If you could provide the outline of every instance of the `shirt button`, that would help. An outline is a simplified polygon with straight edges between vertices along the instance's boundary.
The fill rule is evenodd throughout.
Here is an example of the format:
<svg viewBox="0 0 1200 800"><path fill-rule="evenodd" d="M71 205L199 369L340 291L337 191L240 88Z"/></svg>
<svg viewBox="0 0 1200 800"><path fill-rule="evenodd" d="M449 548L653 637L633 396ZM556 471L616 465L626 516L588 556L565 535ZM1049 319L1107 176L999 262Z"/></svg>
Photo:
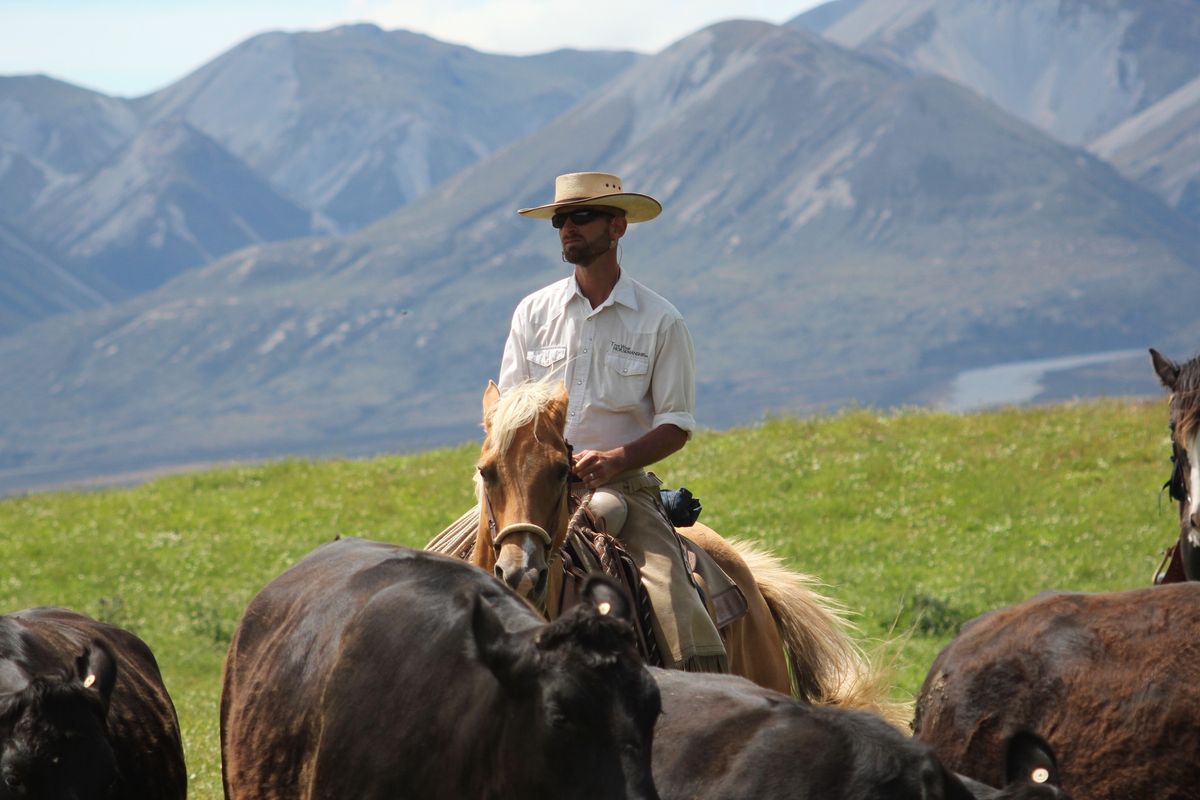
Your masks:
<svg viewBox="0 0 1200 800"><path fill-rule="evenodd" d="M582 380L576 380L576 385L580 385L582 384Z"/></svg>

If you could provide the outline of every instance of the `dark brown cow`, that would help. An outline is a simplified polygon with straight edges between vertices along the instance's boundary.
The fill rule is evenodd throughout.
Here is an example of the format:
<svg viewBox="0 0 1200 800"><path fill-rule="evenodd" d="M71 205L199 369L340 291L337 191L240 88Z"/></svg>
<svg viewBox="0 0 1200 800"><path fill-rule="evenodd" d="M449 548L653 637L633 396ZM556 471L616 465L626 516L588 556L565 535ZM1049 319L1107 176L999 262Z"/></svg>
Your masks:
<svg viewBox="0 0 1200 800"><path fill-rule="evenodd" d="M325 798L451 800L552 798L658 800L651 780L650 751L653 726L659 711L659 693L636 651L628 604L613 583L601 579L585 586L585 603L548 626L526 603L488 574L455 559L376 542L345 538L318 548L262 590L248 607L234 637L227 661L221 705L221 738L226 798L254 800Z"/></svg>
<svg viewBox="0 0 1200 800"><path fill-rule="evenodd" d="M1200 796L1200 650L1196 628L1200 617L1200 584L1183 583L1115 593L1046 595L975 619L939 654L920 691L914 728L919 739L931 744L948 767L986 782L1001 774L1004 737L1016 728L1044 734L1059 757L1063 788L1076 797L1097 800L1192 798Z"/></svg>
<svg viewBox="0 0 1200 800"><path fill-rule="evenodd" d="M1017 735L1010 740L1008 786L1002 791L956 776L942 766L929 747L906 736L874 714L834 707L806 705L735 676L690 674L677 671L653 670L663 700L663 712L655 731L654 778L663 800L1000 800L1063 800L1066 796L1056 786L1054 757L1035 736Z"/></svg>
<svg viewBox="0 0 1200 800"><path fill-rule="evenodd" d="M0 616L0 800L133 800L137 799L174 800L186 797L186 772L177 717L151 650L132 633L62 608L37 608Z"/></svg>

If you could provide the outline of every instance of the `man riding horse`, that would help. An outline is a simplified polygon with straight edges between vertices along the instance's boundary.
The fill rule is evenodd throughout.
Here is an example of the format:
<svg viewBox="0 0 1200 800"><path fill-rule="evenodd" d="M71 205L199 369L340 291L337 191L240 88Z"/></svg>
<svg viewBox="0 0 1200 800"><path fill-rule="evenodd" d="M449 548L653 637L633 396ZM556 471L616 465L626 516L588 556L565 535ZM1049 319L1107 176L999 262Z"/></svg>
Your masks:
<svg viewBox="0 0 1200 800"><path fill-rule="evenodd" d="M573 463L578 493L591 492L590 507L635 559L654 610L653 628L665 666L702 671L728 671L724 646L694 584L673 527L662 504L659 479L644 469L684 447L695 427L694 347L684 320L672 304L628 275L620 266L618 244L631 224L652 220L661 213L661 203L648 195L623 191L620 177L588 171L557 176L553 202L517 211L524 217L550 220L559 235L563 261L574 266L573 274L526 297L516 306L498 378L501 392L525 381L564 380L569 396L566 438L575 447Z"/></svg>
<svg viewBox="0 0 1200 800"><path fill-rule="evenodd" d="M695 427L694 349L691 336L679 312L667 301L623 272L618 259L618 243L632 224L654 219L663 210L660 203L648 195L624 191L617 175L591 172L557 176L553 203L518 210L521 216L549 220L559 233L563 261L573 265L573 274L522 299L514 313L500 369L499 390L503 394L525 383L562 382L568 396L564 437L573 449L571 492L622 546L636 566L651 607L650 624L662 666L696 671L729 672L725 645L704 602L690 564L697 556L709 591L738 590L705 553L688 551L672 525L660 494L661 480L644 468L683 448ZM481 517L479 506L463 515L430 543L428 548L466 557ZM523 594L527 570L517 570L511 577L497 573Z"/></svg>

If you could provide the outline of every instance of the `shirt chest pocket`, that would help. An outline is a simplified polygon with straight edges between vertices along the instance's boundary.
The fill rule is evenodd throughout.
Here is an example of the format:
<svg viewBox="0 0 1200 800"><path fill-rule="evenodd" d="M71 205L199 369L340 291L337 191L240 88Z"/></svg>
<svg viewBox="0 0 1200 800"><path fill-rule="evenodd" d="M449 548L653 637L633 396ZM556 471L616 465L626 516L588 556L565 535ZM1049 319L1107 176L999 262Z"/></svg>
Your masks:
<svg viewBox="0 0 1200 800"><path fill-rule="evenodd" d="M566 351L566 346L552 346L527 350L526 357L531 377L536 381L541 380L556 372L561 372L565 365ZM565 377L560 374L559 377Z"/></svg>
<svg viewBox="0 0 1200 800"><path fill-rule="evenodd" d="M648 357L623 353L608 353L605 358L605 368L602 372L604 384L601 395L601 401L611 409L630 408L639 404L645 397L648 391L650 374Z"/></svg>

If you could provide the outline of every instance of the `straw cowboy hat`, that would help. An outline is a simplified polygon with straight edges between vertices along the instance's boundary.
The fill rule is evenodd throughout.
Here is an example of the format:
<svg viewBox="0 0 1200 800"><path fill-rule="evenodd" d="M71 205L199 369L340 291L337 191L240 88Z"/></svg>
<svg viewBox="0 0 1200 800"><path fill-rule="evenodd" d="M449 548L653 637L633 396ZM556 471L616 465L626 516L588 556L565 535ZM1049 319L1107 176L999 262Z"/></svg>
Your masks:
<svg viewBox="0 0 1200 800"><path fill-rule="evenodd" d="M576 206L606 206L624 210L628 222L633 223L651 220L660 214L662 207L659 201L648 195L623 191L620 177L611 174L596 172L581 172L559 175L555 181L555 194L553 203L517 210L519 215L540 219L550 219L561 207Z"/></svg>

